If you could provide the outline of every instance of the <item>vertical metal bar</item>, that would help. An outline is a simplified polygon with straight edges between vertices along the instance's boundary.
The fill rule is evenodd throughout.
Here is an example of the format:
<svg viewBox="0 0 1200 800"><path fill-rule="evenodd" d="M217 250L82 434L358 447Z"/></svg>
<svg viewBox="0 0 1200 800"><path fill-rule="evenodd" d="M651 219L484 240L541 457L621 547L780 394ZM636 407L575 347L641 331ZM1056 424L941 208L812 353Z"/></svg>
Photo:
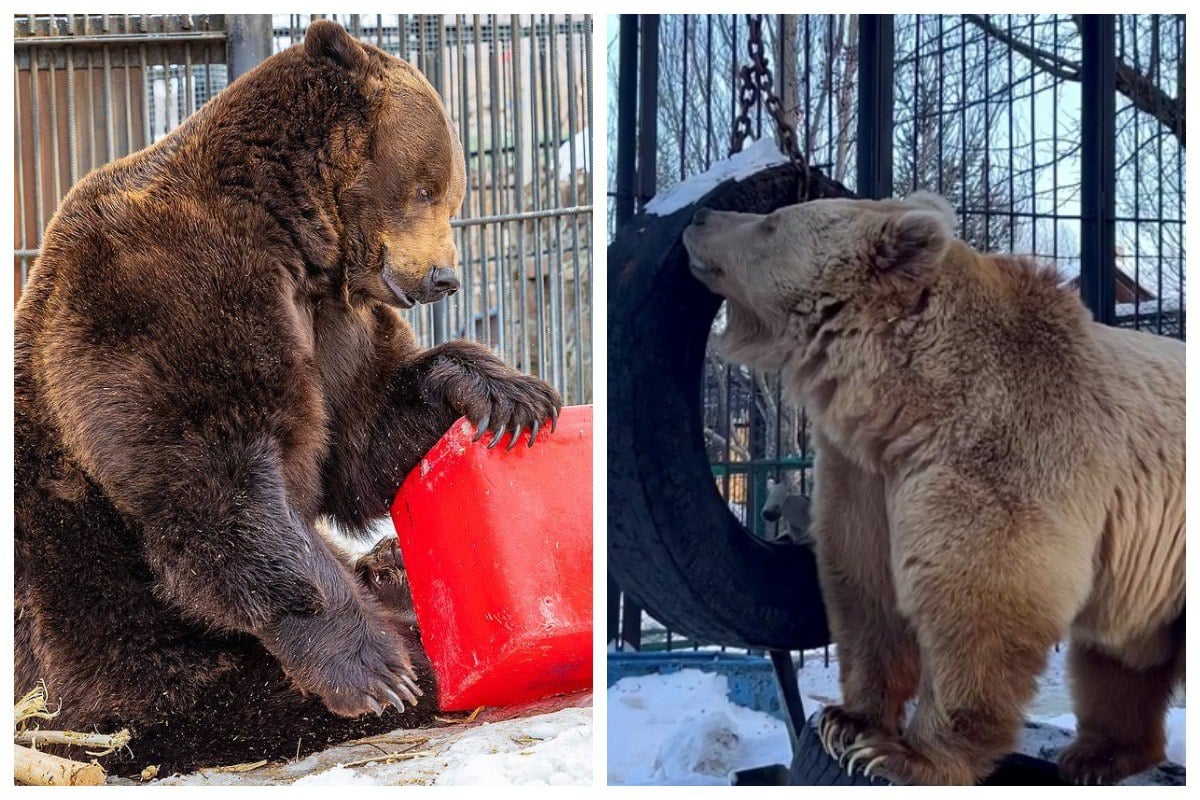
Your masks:
<svg viewBox="0 0 1200 800"><path fill-rule="evenodd" d="M572 316L573 326L571 340L575 353L574 385L575 391L567 396L569 402L584 403L584 333L581 326L583 298L581 283L581 240L578 214L572 213L570 221L571 230ZM566 71L568 166L567 175L568 183L567 204L573 208L579 205L577 161L577 105L576 98L577 80L575 58L575 37L573 16L569 14L565 16L566 24Z"/></svg>
<svg viewBox="0 0 1200 800"><path fill-rule="evenodd" d="M232 82L272 54L273 44L273 36L271 15L242 15L235 14L226 16L227 28L227 56L229 81Z"/></svg>
<svg viewBox="0 0 1200 800"><path fill-rule="evenodd" d="M192 115L195 111L195 95L193 62L191 45L184 43L184 49L185 88L187 95L187 99L185 107L186 111L186 117Z"/></svg>
<svg viewBox="0 0 1200 800"><path fill-rule="evenodd" d="M796 63L796 42L798 31L798 23L796 15L780 14L779 19L779 39L777 49L777 65L776 72L780 85L779 95L781 99L783 112L789 121L796 122L796 113L799 108L798 87Z"/></svg>
<svg viewBox="0 0 1200 800"><path fill-rule="evenodd" d="M133 102L133 85L130 64L132 47L126 46L122 51L124 74L124 92L125 100L124 107L126 137L125 142L125 153L131 153L138 149L135 145L133 138L132 110ZM126 30L129 30L128 16L126 16Z"/></svg>
<svg viewBox="0 0 1200 800"><path fill-rule="evenodd" d="M458 98L461 111L459 123L461 139L467 161L468 178L465 186L464 209L472 209L474 193L471 158L472 151L469 120L469 91L465 44L463 36L464 18L456 14L454 18L456 63L458 71ZM474 255L470 230L465 230L461 239L465 250L463 278L463 324L466 337L470 339L477 338L474 307L475 284L473 262ZM429 15L421 15L419 19L419 45L422 61L427 56L427 33ZM442 17L438 16L439 26L445 25Z"/></svg>
<svg viewBox="0 0 1200 800"><path fill-rule="evenodd" d="M493 214L502 213L501 200L501 176L504 163L501 136L503 106L500 93L502 82L500 63L500 50L501 46L496 15L491 15L489 26L491 35L488 47L488 67L490 155L491 194ZM508 315L506 305L506 296L508 268L503 253L501 236L503 225L493 222L490 226L492 236L491 247L495 261L494 276L496 288L498 346L503 358L511 363L510 343L507 334ZM482 36L482 30L477 22L477 35Z"/></svg>
<svg viewBox="0 0 1200 800"><path fill-rule="evenodd" d="M549 96L551 112L548 129L550 147L547 153L549 162L548 187L553 187L553 201L556 206L561 204L560 180L561 176L560 154L562 138L561 127L562 111L558 49L559 27L556 22L556 15L549 15L547 28L548 34L547 44L550 82ZM554 365L555 384L564 397L568 397L564 340L564 310L565 300L562 214L556 214L552 217L554 226L555 260L551 274L552 356Z"/></svg>
<svg viewBox="0 0 1200 800"><path fill-rule="evenodd" d="M689 56L691 52L689 34L688 15L680 15L682 23L682 77L680 85L681 103L680 129L678 145L679 163L678 181L682 181L686 178L687 172L686 160L688 139L689 102L690 97L689 76Z"/></svg>
<svg viewBox="0 0 1200 800"><path fill-rule="evenodd" d="M22 120L21 85L21 69L15 65L14 74L15 81L14 92L15 152L15 175L17 187L16 196L19 228L18 239L20 250L25 251L29 249L27 230L28 222L26 203L26 178L24 166L24 128ZM27 278L29 261L28 256L21 256L20 263L19 288L23 288Z"/></svg>
<svg viewBox="0 0 1200 800"><path fill-rule="evenodd" d="M70 47L66 48L67 67L67 153L70 160L70 172L71 186L79 179L79 136L76 125L76 96L74 92L74 49Z"/></svg>
<svg viewBox="0 0 1200 800"><path fill-rule="evenodd" d="M36 228L36 242L40 248L45 221L45 208L43 178L43 158L41 148L40 95L40 81L38 57L40 53L37 48L31 46L29 50L31 90L30 98L31 126L33 152L34 190Z"/></svg>
<svg viewBox="0 0 1200 800"><path fill-rule="evenodd" d="M106 45L102 48L103 68L103 88L102 107L104 114L107 157L108 163L116 159L115 129L113 107L112 63L110 47ZM107 22L104 29L107 30ZM107 15L103 18L107 20Z"/></svg>
<svg viewBox="0 0 1200 800"><path fill-rule="evenodd" d="M623 14L620 18L619 37L616 189L615 215L618 228L633 218L636 174L638 79L638 42L639 36L637 15Z"/></svg>
<svg viewBox="0 0 1200 800"><path fill-rule="evenodd" d="M514 204L516 213L522 213L524 209L524 188L527 179L524 172L526 140L524 132L525 107L522 93L525 70L522 49L523 30L520 15L513 16L512 46L513 78L512 86L514 115L513 120L514 150ZM523 370L532 370L529 329L526 321L529 317L528 299L527 257L524 222L518 221L516 227L518 261L517 265L519 286L518 290L520 309L516 317L520 322L520 364Z"/></svg>
<svg viewBox="0 0 1200 800"><path fill-rule="evenodd" d="M634 651L640 651L642 643L641 627L643 612L643 608L626 593L622 593L622 602L623 610L621 632L621 640L626 644L631 645Z"/></svg>
<svg viewBox="0 0 1200 800"><path fill-rule="evenodd" d="M1081 295L1097 321L1111 325L1115 318L1115 21L1114 15L1084 15L1080 21L1082 44L1081 82L1081 245Z"/></svg>
<svg viewBox="0 0 1200 800"><path fill-rule="evenodd" d="M532 199L534 210L542 210L541 190L542 172L541 156L543 139L545 135L543 128L546 115L544 108L546 92L542 72L545 62L545 51L538 34L539 24L537 16L531 16L530 60L530 82L531 132L534 138L531 144L532 167L531 172ZM546 287L544 263L543 227L540 218L534 218L533 223L534 270L536 281L535 293L537 310L537 323L535 334L538 375L546 380L549 376L552 366L548 364L546 345Z"/></svg>
<svg viewBox="0 0 1200 800"><path fill-rule="evenodd" d="M448 100L443 63L447 51L442 35L445 28L439 15L436 40L431 54L423 50L418 59L421 69L427 75L444 100ZM430 312L431 322L430 329L431 343L437 345L452 338L451 327L451 319L452 309L456 310L463 299L446 298L434 305ZM407 55L407 25L405 17L402 51L402 57ZM468 236L470 231L463 231L459 238ZM466 107L459 109L459 113L465 115ZM471 269L469 264L463 264L463 270Z"/></svg>
<svg viewBox="0 0 1200 800"><path fill-rule="evenodd" d="M641 49L639 106L638 161L637 170L639 208L656 195L657 181L657 144L658 134L657 125L659 58L659 15L640 15Z"/></svg>
<svg viewBox="0 0 1200 800"><path fill-rule="evenodd" d="M150 108L150 97L153 92L155 82L149 64L145 45L139 45L139 62L141 74L141 87L143 122L143 147L148 146L153 142L153 132Z"/></svg>
<svg viewBox="0 0 1200 800"><path fill-rule="evenodd" d="M595 162L594 141L595 127L593 113L594 104L593 95L593 17L588 14L585 18L582 58L586 97L586 129L589 135L585 136L586 180L584 185L586 202L591 203L593 187L593 166ZM585 327L581 329L582 343L581 348L587 355L587 363L591 363L594 356L592 348L592 323L591 304L593 281L592 269L593 261L593 248L596 234L591 225L585 222L584 229L588 248L584 266L585 285L587 289L585 296ZM588 382L587 393L584 398L584 402L591 402L593 389L590 380L590 371L585 371L585 378Z"/></svg>
<svg viewBox="0 0 1200 800"><path fill-rule="evenodd" d="M620 635L620 589L610 574L607 578L606 603L607 608L606 621L606 641L614 643L615 650L620 651L624 648Z"/></svg>
<svg viewBox="0 0 1200 800"><path fill-rule="evenodd" d="M48 71L50 101L49 105L50 117L50 131L53 169L54 203L55 209L63 195L61 176L60 139L58 121L58 104L56 54L53 50L49 50Z"/></svg>
<svg viewBox="0 0 1200 800"><path fill-rule="evenodd" d="M714 77L713 60L713 15L706 15L706 83L704 97L708 99L704 104L706 119L706 140L704 169L707 170L712 164L713 143L714 139L712 90Z"/></svg>
<svg viewBox="0 0 1200 800"><path fill-rule="evenodd" d="M894 23L891 15L862 15L859 24L859 104L857 158L857 189L860 196L878 199L892 196L893 190L892 142L894 126Z"/></svg>
<svg viewBox="0 0 1200 800"><path fill-rule="evenodd" d="M472 15L472 48L471 52L474 80L473 98L466 98L475 115L475 132L476 174L478 182L478 190L476 194L476 208L479 217L486 216L485 164L484 157L485 140L483 120L484 105L482 101L482 88L483 78L482 67L483 55L480 16ZM481 316L484 342L490 347L495 347L491 330L491 289L490 272L488 268L489 250L485 225L476 225L472 228L478 243L481 298ZM465 27L468 18L464 15L461 24Z"/></svg>

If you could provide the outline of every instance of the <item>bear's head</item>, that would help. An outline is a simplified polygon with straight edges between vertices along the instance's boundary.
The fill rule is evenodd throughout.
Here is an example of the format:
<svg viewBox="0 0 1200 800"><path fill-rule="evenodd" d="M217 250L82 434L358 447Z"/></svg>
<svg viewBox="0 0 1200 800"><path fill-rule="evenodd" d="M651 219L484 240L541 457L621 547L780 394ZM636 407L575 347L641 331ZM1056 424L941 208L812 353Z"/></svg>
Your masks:
<svg viewBox="0 0 1200 800"><path fill-rule="evenodd" d="M464 200L466 173L461 143L436 90L420 72L405 61L353 39L341 25L321 19L310 26L301 50L324 71L341 70L347 83L361 88L353 94L363 100L361 110L341 135L347 140L330 151L347 153L357 163L350 180L335 190L343 241L346 292L353 298L374 300L406 308L435 301L458 290L459 284L455 271L458 255L450 223Z"/></svg>
<svg viewBox="0 0 1200 800"><path fill-rule="evenodd" d="M787 207L762 215L701 209L683 235L692 274L715 293L726 297L728 317L724 341L732 356L740 349L745 360L776 369L784 353L765 346L809 329L829 310L866 302L885 294L907 293L925 283L953 240L954 214L947 201L936 195L919 191L902 200L881 201L838 199L817 200Z"/></svg>

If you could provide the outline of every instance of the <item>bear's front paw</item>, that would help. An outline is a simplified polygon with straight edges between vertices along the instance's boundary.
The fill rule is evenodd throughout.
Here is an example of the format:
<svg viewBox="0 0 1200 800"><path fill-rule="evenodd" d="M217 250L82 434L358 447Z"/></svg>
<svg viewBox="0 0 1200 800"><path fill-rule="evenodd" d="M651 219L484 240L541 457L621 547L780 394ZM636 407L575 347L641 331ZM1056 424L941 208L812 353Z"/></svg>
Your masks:
<svg viewBox="0 0 1200 800"><path fill-rule="evenodd" d="M833 758L840 758L848 746L868 735L880 735L885 732L861 715L846 711L842 706L832 705L824 708L818 721L818 735L825 751Z"/></svg>
<svg viewBox="0 0 1200 800"><path fill-rule="evenodd" d="M280 661L284 670L302 692L316 694L332 713L346 717L358 717L370 711L380 715L389 704L404 712L406 701L415 707L424 692L418 687L407 643L385 621L377 609L352 602L314 615L290 615L277 622L263 637L264 642Z"/></svg>
<svg viewBox="0 0 1200 800"><path fill-rule="evenodd" d="M556 427L558 413L562 406L562 400L554 388L541 379L506 368L503 372L490 374L484 378L485 391L469 398L458 410L477 427L476 441L491 433L493 437L487 446L492 449L510 432L511 438L507 450L516 446L524 431L529 430L528 446L532 447L542 425L549 419L552 432Z"/></svg>
<svg viewBox="0 0 1200 800"><path fill-rule="evenodd" d="M862 737L845 748L838 762L852 775L856 768L872 780L881 779L894 785L974 785L978 777L974 771L958 753L942 748L934 750L907 740L903 737L871 735Z"/></svg>

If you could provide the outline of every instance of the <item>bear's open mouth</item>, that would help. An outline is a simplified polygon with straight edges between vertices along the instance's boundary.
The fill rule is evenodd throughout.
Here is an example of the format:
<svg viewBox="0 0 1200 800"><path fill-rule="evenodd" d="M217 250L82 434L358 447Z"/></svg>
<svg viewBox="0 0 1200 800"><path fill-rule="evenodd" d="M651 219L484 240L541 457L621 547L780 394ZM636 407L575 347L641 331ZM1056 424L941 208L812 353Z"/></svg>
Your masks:
<svg viewBox="0 0 1200 800"><path fill-rule="evenodd" d="M396 283L391 278L385 266L380 273L383 281L388 288L392 293L402 308L411 308L416 305L417 301Z"/></svg>

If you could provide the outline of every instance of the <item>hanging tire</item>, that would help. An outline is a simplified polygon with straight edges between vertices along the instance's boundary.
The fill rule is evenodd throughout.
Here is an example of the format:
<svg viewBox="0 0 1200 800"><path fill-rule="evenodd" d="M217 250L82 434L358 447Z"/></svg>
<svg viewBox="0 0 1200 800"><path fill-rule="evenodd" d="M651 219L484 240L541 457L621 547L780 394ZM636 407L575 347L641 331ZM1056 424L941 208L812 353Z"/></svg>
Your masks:
<svg viewBox="0 0 1200 800"><path fill-rule="evenodd" d="M757 540L738 522L717 490L704 444L701 388L708 333L722 301L689 275L681 234L698 208L766 213L797 201L798 172L788 165L770 168L739 182L726 181L697 202L666 217L640 215L622 229L608 248L608 566L623 592L671 629L701 641L733 646L790 649L819 647L829 640L813 554L806 546ZM807 198L852 196L845 188L813 170Z"/></svg>

